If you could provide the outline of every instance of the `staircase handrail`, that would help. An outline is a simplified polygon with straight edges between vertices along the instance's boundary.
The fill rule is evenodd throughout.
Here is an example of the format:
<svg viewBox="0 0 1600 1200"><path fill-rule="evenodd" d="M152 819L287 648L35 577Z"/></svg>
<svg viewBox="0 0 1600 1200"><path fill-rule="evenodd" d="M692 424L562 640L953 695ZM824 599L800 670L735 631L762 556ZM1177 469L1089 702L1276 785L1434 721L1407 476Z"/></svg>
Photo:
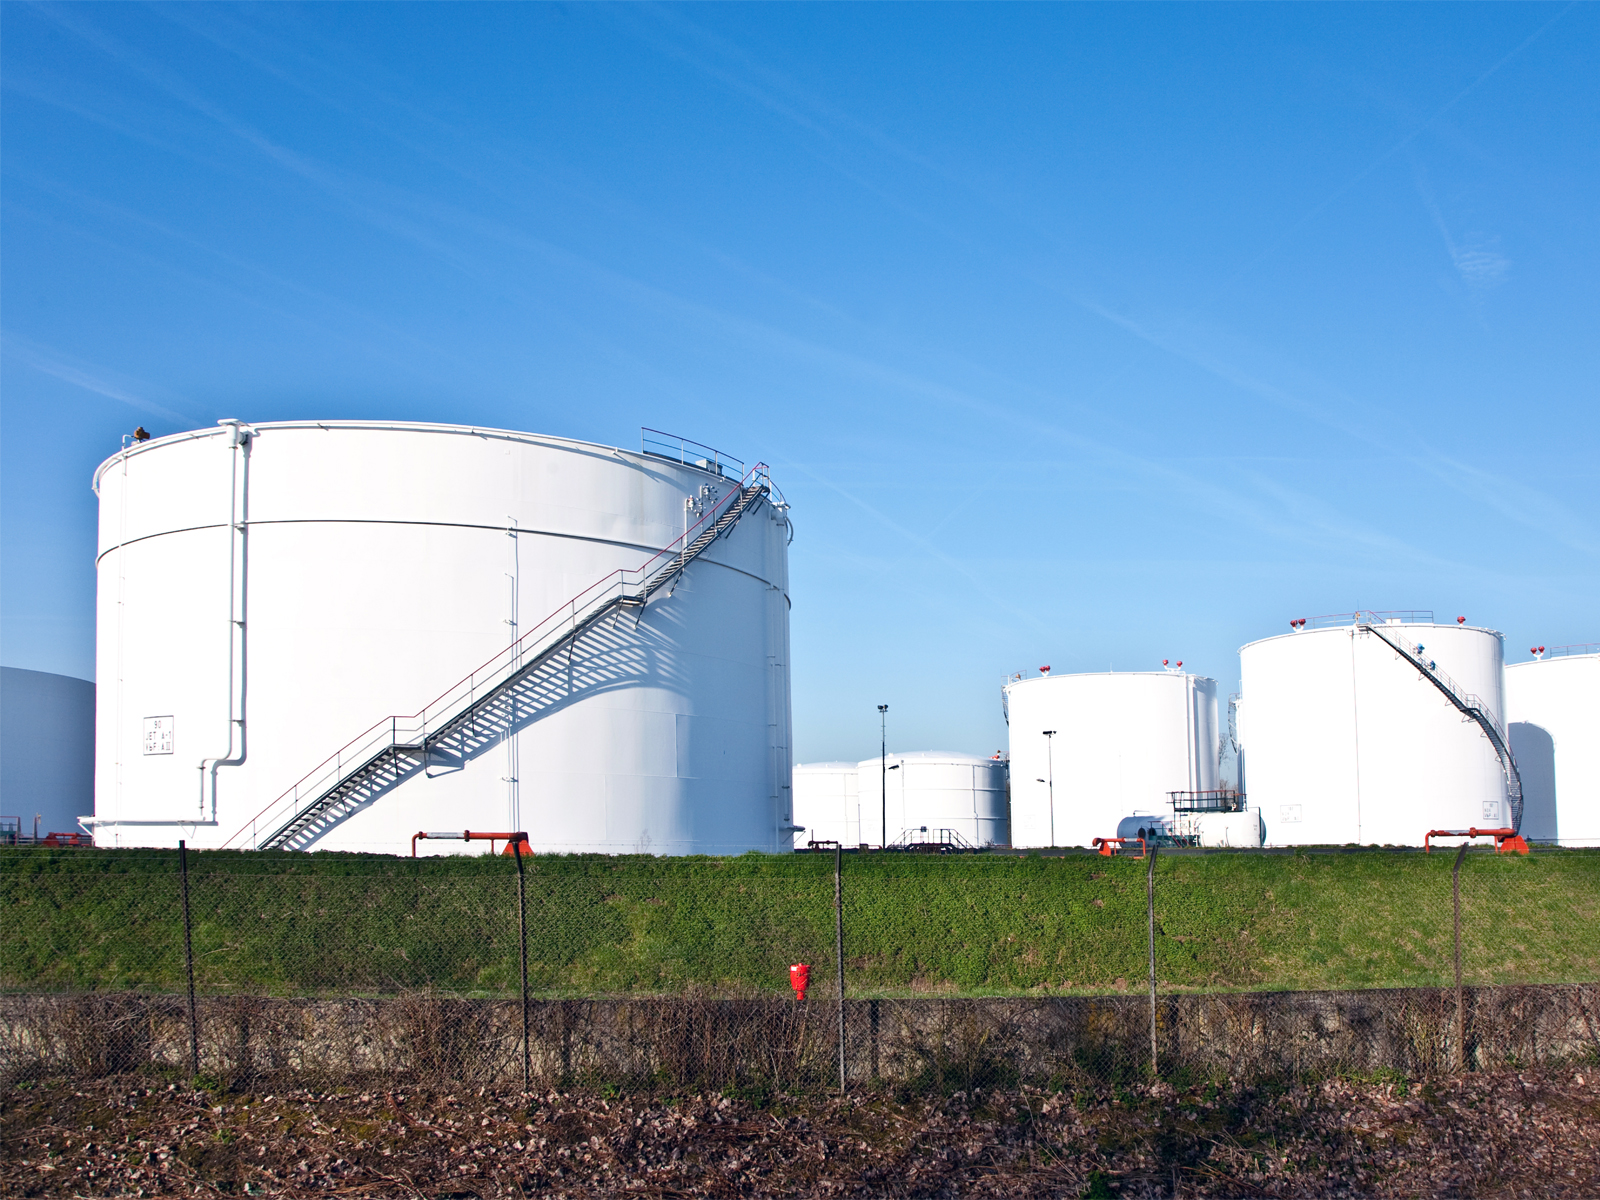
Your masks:
<svg viewBox="0 0 1600 1200"><path fill-rule="evenodd" d="M1511 808L1513 829L1519 833L1523 810L1520 774L1511 751L1506 733L1497 717L1476 694L1468 693L1431 661L1420 656L1410 643L1398 642L1387 635L1385 626L1362 620L1357 626L1374 634L1414 666L1464 715L1475 721L1484 732L1499 760L1506 778L1508 799Z"/></svg>
<svg viewBox="0 0 1600 1200"><path fill-rule="evenodd" d="M275 829L296 819L303 801L314 803L386 751L397 753L425 751L430 738L447 729L508 675L516 673L543 640L558 641L599 610L626 598L643 598L650 583L684 568L690 560L685 553L720 521L736 501L754 486L770 492L770 468L758 462L681 535L638 567L616 569L568 599L530 629L412 714L393 714L378 721L324 759L242 825L221 846L227 848L248 831L258 832L263 825Z"/></svg>

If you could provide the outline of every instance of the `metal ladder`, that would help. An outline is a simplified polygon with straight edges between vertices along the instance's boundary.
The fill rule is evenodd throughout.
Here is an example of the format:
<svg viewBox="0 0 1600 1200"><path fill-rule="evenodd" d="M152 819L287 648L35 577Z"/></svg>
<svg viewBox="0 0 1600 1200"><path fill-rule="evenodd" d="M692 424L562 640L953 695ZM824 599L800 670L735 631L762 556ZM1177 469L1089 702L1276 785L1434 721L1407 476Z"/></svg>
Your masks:
<svg viewBox="0 0 1600 1200"><path fill-rule="evenodd" d="M222 847L271 849L289 846L345 805L381 794L415 770L433 748L472 725L479 714L606 620L625 611L641 612L665 588L669 596L687 567L773 491L767 466L757 463L726 496L719 498L681 538L636 569L615 571L576 596L415 715L386 717L329 757L230 836Z"/></svg>
<svg viewBox="0 0 1600 1200"><path fill-rule="evenodd" d="M1499 760L1506 779L1508 801L1511 809L1513 829L1519 834L1524 807L1520 776L1505 733L1498 721L1477 696L1466 692L1430 661L1422 658L1409 643L1401 643L1390 637L1384 626L1369 622L1358 622L1358 628L1373 634L1403 657L1443 694L1458 711L1478 725L1491 744Z"/></svg>

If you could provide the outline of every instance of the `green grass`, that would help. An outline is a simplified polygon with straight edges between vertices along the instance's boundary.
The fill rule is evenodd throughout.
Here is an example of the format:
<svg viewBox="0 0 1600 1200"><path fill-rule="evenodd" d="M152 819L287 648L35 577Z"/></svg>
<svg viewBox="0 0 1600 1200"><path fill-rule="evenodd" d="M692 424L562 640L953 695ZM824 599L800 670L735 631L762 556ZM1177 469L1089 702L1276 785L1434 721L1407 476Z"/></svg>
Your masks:
<svg viewBox="0 0 1600 1200"><path fill-rule="evenodd" d="M515 994L518 977L516 871L504 857L401 859L359 855L201 852L189 855L196 981L203 993L244 991L288 995L382 995L419 987L475 996ZM1145 864L1097 858L848 856L845 861L846 972L851 995L989 995L1139 992L1146 986ZM734 858L544 857L526 863L530 983L540 996L783 990L790 962L813 964L813 985L832 991L834 930L831 857L751 855ZM1164 856L1156 864L1157 973L1163 991L1321 989L1441 985L1452 980L1450 855L1373 853ZM177 855L171 851L0 852L0 989L18 991L101 989L182 990L184 966ZM1471 983L1544 983L1600 980L1600 852L1544 851L1525 858L1471 853L1462 871L1464 977Z"/></svg>

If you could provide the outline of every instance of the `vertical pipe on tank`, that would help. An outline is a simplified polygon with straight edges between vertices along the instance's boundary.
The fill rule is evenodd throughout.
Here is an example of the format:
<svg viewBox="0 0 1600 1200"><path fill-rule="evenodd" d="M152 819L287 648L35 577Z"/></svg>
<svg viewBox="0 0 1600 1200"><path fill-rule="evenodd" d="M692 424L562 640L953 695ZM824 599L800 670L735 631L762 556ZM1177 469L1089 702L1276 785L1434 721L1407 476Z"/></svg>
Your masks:
<svg viewBox="0 0 1600 1200"><path fill-rule="evenodd" d="M124 689L123 680L125 649L125 625L126 553L128 498L128 448L125 440L121 458L122 471L117 552L118 582L117 586L116 683L115 727L112 738L116 761L114 793L115 800L112 816L117 844L121 843L120 809L124 780Z"/></svg>
<svg viewBox="0 0 1600 1200"><path fill-rule="evenodd" d="M520 758L517 731L517 692L513 688L507 695L508 716L503 737L506 750L506 774L509 829L521 829L519 780L520 772ZM520 665L520 552L518 524L516 516L508 516L509 562L510 570L506 572L510 588L509 603L510 616L506 619L510 630L512 649L511 669L513 673Z"/></svg>
<svg viewBox="0 0 1600 1200"><path fill-rule="evenodd" d="M217 769L222 766L242 766L247 756L245 697L247 688L246 619L248 572L249 462L252 431L237 419L223 419L217 424L228 427L231 453L229 521L229 590L227 690L228 698L228 746L225 756L203 758L199 765L201 776L199 819L205 820L206 768L210 764L212 820L217 816ZM238 751L236 757L234 737L236 725L238 732Z"/></svg>
<svg viewBox="0 0 1600 1200"><path fill-rule="evenodd" d="M1356 826L1356 843L1360 845L1362 827L1360 733L1357 679L1356 630L1353 626L1350 631L1351 661L1351 677L1353 760L1353 773Z"/></svg>

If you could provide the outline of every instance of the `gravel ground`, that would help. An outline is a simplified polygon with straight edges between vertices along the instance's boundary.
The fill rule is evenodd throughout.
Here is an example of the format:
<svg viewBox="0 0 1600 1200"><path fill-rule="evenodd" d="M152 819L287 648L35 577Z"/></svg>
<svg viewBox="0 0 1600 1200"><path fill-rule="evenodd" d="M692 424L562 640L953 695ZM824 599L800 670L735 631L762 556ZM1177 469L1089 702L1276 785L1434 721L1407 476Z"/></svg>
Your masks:
<svg viewBox="0 0 1600 1200"><path fill-rule="evenodd" d="M1099 1096L1002 1089L940 1099L685 1096L655 1097L568 1092L526 1097L465 1092L214 1092L133 1079L19 1086L0 1094L0 1193L9 1196L255 1195L289 1197L756 1196L1098 1197L1251 1196L1600 1196L1600 1070L1480 1073L1416 1084L1337 1081L1278 1089L1239 1086L1178 1093L1165 1086Z"/></svg>

